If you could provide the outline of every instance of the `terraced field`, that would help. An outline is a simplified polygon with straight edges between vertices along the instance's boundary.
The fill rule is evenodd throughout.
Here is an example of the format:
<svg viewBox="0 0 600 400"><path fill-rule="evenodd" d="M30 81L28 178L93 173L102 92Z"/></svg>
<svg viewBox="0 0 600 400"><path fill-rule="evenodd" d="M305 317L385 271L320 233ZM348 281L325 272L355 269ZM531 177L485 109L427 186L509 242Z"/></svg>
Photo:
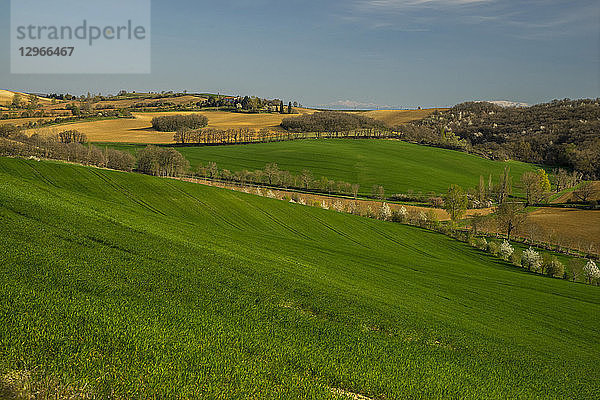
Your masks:
<svg viewBox="0 0 600 400"><path fill-rule="evenodd" d="M9 371L31 371L100 398L276 398L345 399L338 389L379 399L420 398L599 398L597 381L600 362L600 288L529 274L446 237L415 228L318 209L190 183L56 163L0 158L0 386Z"/></svg>
<svg viewBox="0 0 600 400"><path fill-rule="evenodd" d="M264 168L267 163L276 162L280 167L299 175L303 169L309 169L317 180L323 175L330 179L340 180L361 184L361 194L371 194L372 185L383 185L388 193L405 193L410 190L426 193L432 191L440 193L445 192L451 184L457 184L466 189L478 185L481 174L486 180L491 173L495 183L506 166L510 166L514 184L515 194L520 194L520 176L526 171L536 169L534 165L518 162L499 162L485 159L460 152L418 145L394 140L374 140L330 139L328 140L302 140L286 142L230 146L204 147L183 147L178 149L191 163L192 167L212 161L217 163L219 167L234 171L260 169ZM112 145L113 147L134 152L143 146L129 145Z"/></svg>

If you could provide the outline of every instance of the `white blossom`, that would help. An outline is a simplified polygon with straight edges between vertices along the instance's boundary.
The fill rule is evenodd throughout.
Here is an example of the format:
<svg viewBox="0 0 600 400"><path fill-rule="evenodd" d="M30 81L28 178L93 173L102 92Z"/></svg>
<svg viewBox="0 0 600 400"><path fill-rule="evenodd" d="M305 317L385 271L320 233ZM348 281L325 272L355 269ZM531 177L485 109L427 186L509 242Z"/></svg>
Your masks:
<svg viewBox="0 0 600 400"><path fill-rule="evenodd" d="M589 259L583 269L583 273L586 278L589 282L594 279L600 278L600 270L597 266L595 262L593 260Z"/></svg>
<svg viewBox="0 0 600 400"><path fill-rule="evenodd" d="M537 271L541 268L542 262L541 256L535 250L530 247L530 248L524 251L522 255L522 266L527 268L533 271Z"/></svg>
<svg viewBox="0 0 600 400"><path fill-rule="evenodd" d="M344 211L344 205L341 200L337 200L333 205L332 207L335 211L342 212Z"/></svg>
<svg viewBox="0 0 600 400"><path fill-rule="evenodd" d="M329 208L329 206L325 200L323 200L321 204L321 207L326 210L330 209Z"/></svg>
<svg viewBox="0 0 600 400"><path fill-rule="evenodd" d="M499 247L499 253L504 260L508 260L514 252L514 248L511 245L507 240L504 240L502 244Z"/></svg>
<svg viewBox="0 0 600 400"><path fill-rule="evenodd" d="M388 220L391 218L392 214L392 212L388 204L384 202L381 208L379 213L380 215L380 219L384 220Z"/></svg>

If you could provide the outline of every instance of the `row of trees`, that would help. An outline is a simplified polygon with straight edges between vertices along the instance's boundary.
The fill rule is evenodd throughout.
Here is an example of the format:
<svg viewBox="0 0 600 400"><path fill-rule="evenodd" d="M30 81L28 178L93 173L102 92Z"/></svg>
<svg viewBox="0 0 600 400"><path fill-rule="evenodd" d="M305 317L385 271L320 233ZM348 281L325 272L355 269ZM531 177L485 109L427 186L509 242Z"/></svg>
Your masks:
<svg viewBox="0 0 600 400"><path fill-rule="evenodd" d="M213 179L218 179L228 182L234 182L243 185L248 184L267 185L286 189L291 188L300 189L331 194L337 194L357 197L361 185L349 183L344 181L338 181L323 177L316 179L310 170L305 169L299 174L294 174L286 170L281 170L276 163L270 163L266 165L264 169L251 171L245 170L233 172L227 169L219 169L216 163L210 162L204 165L199 165L196 171L197 176Z"/></svg>
<svg viewBox="0 0 600 400"><path fill-rule="evenodd" d="M150 145L138 151L137 158L130 153L109 148L102 149L88 143L84 135L74 130L62 132L55 136L42 136L38 134L27 136L17 131L11 131L10 135L0 135L0 156L7 156L31 157L62 160L77 163L126 171L136 170L143 173L159 176L178 176L186 174L190 168L189 162L179 152L172 148L164 148Z"/></svg>
<svg viewBox="0 0 600 400"><path fill-rule="evenodd" d="M108 148L102 149L93 145L74 142L63 143L55 137L45 137L35 134L29 137L20 135L11 137L11 139L4 138L0 138L0 155L6 156L30 157L61 160L83 164L126 171L132 171L136 164L135 157L129 153Z"/></svg>

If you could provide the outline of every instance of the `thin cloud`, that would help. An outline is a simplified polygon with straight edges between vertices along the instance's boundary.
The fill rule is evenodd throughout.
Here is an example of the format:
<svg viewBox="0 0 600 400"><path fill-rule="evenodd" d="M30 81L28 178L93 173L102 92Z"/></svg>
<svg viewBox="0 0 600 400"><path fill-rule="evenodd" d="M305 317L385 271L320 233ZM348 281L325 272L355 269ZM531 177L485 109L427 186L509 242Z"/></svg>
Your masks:
<svg viewBox="0 0 600 400"><path fill-rule="evenodd" d="M376 104L377 103L363 102L352 100L340 100L329 103L317 105L320 107L325 108L333 108L338 109L342 108L349 109L393 109L393 106Z"/></svg>

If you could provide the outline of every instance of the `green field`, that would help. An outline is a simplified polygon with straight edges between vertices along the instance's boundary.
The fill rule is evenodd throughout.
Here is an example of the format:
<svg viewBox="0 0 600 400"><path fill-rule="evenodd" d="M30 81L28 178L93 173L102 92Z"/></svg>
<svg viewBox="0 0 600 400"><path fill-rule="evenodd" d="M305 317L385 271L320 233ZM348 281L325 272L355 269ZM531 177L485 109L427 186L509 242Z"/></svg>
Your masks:
<svg viewBox="0 0 600 400"><path fill-rule="evenodd" d="M446 398L487 399L526 398L600 398L600 288L529 274L452 239L420 229L173 180L49 162L0 158L0 376L10 370L31 370L105 398L338 399L329 388L340 388L377 399ZM240 161L254 152L257 166L273 153L258 150L304 148L308 159L325 171L344 171L318 163L311 150L333 148L328 141L233 148L189 149L201 155L238 153ZM373 142L395 154L414 147L401 143ZM343 143L348 153L360 143ZM289 158L299 165L298 155Z"/></svg>
<svg viewBox="0 0 600 400"><path fill-rule="evenodd" d="M519 193L520 176L526 171L534 169L534 165L518 162L498 162L460 152L418 145L399 141L383 140L328 139L330 140L303 140L288 142L227 146L195 147L177 148L191 163L193 167L212 161L217 163L220 168L235 171L246 169L263 169L267 163L277 162L280 167L298 175L305 168L310 170L316 179L324 176L330 179L341 180L361 184L361 193L370 195L372 186L376 184L384 186L388 194L405 193L409 190L442 193L452 184L457 184L465 188L477 187L480 175L484 176L486 184L490 173L496 183L505 166L510 166L516 193ZM110 145L122 150L127 149L134 151L142 145Z"/></svg>

